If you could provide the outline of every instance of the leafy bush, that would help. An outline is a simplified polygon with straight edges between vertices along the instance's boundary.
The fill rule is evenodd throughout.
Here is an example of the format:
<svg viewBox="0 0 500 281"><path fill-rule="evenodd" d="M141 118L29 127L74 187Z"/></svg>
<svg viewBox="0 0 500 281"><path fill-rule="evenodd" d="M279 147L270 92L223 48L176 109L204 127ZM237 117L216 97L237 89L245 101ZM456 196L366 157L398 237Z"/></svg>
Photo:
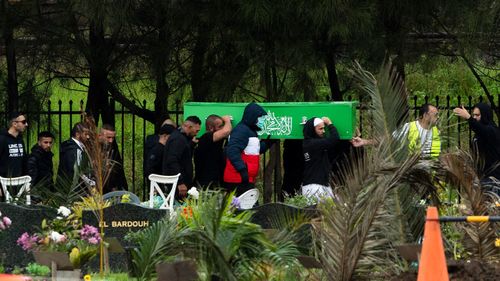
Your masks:
<svg viewBox="0 0 500 281"><path fill-rule="evenodd" d="M23 270L21 267L17 266L16 265L12 271L12 275L13 274L17 275L22 274Z"/></svg>
<svg viewBox="0 0 500 281"><path fill-rule="evenodd" d="M307 197L303 195L298 195L294 196L286 196L284 202L287 204L295 206L301 208L303 208L314 205L318 203L316 197Z"/></svg>
<svg viewBox="0 0 500 281"><path fill-rule="evenodd" d="M49 275L51 271L49 267L35 263L29 263L27 267L26 266L26 271L29 275L36 276L49 276Z"/></svg>

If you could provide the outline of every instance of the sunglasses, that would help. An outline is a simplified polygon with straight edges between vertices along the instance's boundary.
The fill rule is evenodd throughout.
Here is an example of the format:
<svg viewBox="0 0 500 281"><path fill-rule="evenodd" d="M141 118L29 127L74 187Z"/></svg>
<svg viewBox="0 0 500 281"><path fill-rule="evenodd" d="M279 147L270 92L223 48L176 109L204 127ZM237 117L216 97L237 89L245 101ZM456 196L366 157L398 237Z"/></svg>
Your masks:
<svg viewBox="0 0 500 281"><path fill-rule="evenodd" d="M24 120L16 121L14 122L19 122L25 125L26 123L27 125L27 120L26 119Z"/></svg>

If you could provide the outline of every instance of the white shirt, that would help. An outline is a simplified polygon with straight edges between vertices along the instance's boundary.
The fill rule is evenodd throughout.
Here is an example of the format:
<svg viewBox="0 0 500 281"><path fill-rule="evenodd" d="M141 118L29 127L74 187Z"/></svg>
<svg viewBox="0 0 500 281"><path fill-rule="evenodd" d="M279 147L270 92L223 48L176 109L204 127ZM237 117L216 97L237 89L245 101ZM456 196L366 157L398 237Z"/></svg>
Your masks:
<svg viewBox="0 0 500 281"><path fill-rule="evenodd" d="M83 143L78 140L74 138L72 138L79 147L80 149L77 150L77 154L76 161L77 166L80 166L82 158L82 153L84 149L84 147Z"/></svg>

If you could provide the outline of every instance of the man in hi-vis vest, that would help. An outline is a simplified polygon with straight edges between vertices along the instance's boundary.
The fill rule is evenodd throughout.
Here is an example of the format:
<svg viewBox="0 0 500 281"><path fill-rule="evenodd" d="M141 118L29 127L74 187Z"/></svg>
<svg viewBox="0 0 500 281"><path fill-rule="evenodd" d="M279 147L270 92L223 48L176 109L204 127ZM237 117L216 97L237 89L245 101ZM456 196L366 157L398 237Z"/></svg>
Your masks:
<svg viewBox="0 0 500 281"><path fill-rule="evenodd" d="M407 136L408 144L408 148L411 153L417 152L420 150L422 158L437 158L441 151L441 142L439 132L436 126L438 119L438 110L435 106L428 104L424 104L419 110L419 116L417 120L412 122L407 123L402 127L401 133Z"/></svg>

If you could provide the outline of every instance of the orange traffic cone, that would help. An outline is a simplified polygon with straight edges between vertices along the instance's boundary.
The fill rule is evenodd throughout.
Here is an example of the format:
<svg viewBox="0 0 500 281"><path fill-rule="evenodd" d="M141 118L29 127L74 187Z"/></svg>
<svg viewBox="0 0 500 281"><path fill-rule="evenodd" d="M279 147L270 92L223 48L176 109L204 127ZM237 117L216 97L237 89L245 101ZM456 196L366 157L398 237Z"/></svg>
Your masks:
<svg viewBox="0 0 500 281"><path fill-rule="evenodd" d="M429 207L427 210L427 219L425 225L424 236L420 260L419 264L418 281L448 281L449 279L441 234L439 220L438 211L436 207Z"/></svg>
<svg viewBox="0 0 500 281"><path fill-rule="evenodd" d="M24 276L15 275L9 274L0 274L0 280L5 281L28 281L32 280L32 278Z"/></svg>

